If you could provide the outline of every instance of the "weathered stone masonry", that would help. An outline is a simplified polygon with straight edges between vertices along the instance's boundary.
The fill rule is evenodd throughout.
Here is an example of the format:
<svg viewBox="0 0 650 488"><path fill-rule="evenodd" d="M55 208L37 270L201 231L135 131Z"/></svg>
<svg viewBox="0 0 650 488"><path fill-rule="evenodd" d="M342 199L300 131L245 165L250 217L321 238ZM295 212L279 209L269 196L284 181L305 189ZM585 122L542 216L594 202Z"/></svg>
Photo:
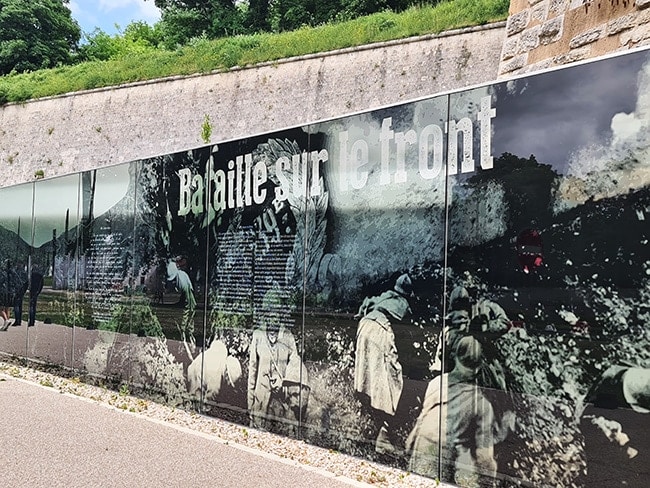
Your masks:
<svg viewBox="0 0 650 488"><path fill-rule="evenodd" d="M529 72L558 66L607 54L650 44L650 0L511 0L511 3L499 69L500 77Z"/></svg>
<svg viewBox="0 0 650 488"><path fill-rule="evenodd" d="M33 180L42 175L46 178L170 153L204 145L200 131L207 115L212 127L212 143L273 131L410 100L496 79L505 23L492 25L332 52L295 58L217 73L173 78L77 93L0 107L0 187Z"/></svg>

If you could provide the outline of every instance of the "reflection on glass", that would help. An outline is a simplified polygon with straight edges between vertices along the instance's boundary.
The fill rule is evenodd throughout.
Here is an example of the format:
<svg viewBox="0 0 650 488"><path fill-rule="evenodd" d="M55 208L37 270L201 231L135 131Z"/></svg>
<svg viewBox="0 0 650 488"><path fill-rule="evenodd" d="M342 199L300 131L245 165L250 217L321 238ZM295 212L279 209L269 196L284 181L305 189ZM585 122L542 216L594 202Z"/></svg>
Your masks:
<svg viewBox="0 0 650 488"><path fill-rule="evenodd" d="M501 483L540 485L552 480L555 486L591 486L602 484L645 486L648 474L647 405L648 334L645 317L648 283L647 264L648 148L647 86L650 81L648 52L598 62L452 95L450 117L456 121L468 116L475 132L481 123L469 116L488 94L497 113L492 120L493 167L451 177L449 195L448 309L445 363L453 374L458 357L457 338L473 337L482 346L477 374L473 382L479 399L470 411L479 418L491 418L495 476ZM469 464L460 460L457 441L449 436L440 443L443 480L469 484L488 484L493 477L478 456L479 439L474 437ZM610 93L601 80L611 72L617 86L626 88L616 100L593 104L595 93ZM448 412L462 407L462 398L452 405L452 388L449 384L446 429L464 416ZM444 472L449 458L454 460L453 471ZM472 147L474 156L482 148Z"/></svg>
<svg viewBox="0 0 650 488"><path fill-rule="evenodd" d="M133 312L132 301L135 292L133 288L133 219L134 209L133 166L129 164L88 171L81 174L80 200L81 204L81 217L79 243L77 301L78 305L77 324L75 331L75 354L76 366L93 374L125 379L129 376L129 336Z"/></svg>
<svg viewBox="0 0 650 488"><path fill-rule="evenodd" d="M32 234L32 249L29 290L30 294L30 309L28 326L34 326L28 332L28 352L30 356L70 367L72 363L73 326L76 325L77 311L74 292L76 285L76 258L79 252L78 241L78 213L79 175L73 175L49 180L40 181L34 184L34 216Z"/></svg>
<svg viewBox="0 0 650 488"><path fill-rule="evenodd" d="M209 150L204 148L138 162L135 180L135 242L134 255L135 293L133 305L131 352L132 362L131 376L134 384L152 398L174 405L180 405L200 399L188 394L189 367L201 352L204 340L206 245L207 239L204 220L205 196L203 189L193 188L184 178L185 173L203 175ZM188 205L201 215L195 219L192 213L188 216L184 207Z"/></svg>
<svg viewBox="0 0 650 488"><path fill-rule="evenodd" d="M448 97L440 97L310 126L310 150L317 152L324 148L328 155L327 163L322 166L322 186L327 197L322 208L308 206L306 221L322 230L317 239L308 239L306 246L314 246L320 253L312 271L305 275L305 361L309 392L303 419L303 435L314 442L365 457L378 458L404 467L408 463L407 438L415 422L427 381L435 377L436 346L441 325L441 297L444 248L445 165L447 148L444 130L447 119Z"/></svg>
<svg viewBox="0 0 650 488"><path fill-rule="evenodd" d="M215 176L209 187L210 207L216 213L209 226L210 243L209 256L209 309L205 341L212 349L215 343L226 345L231 363L240 362L243 377L237 382L231 382L217 394L204 392L207 413L217 414L226 406L233 411L248 412L237 417L239 421L274 431L295 430L298 420L285 394L289 380L287 375L302 364L298 352L303 263L312 257L302 252L305 232L304 215L304 192L318 194L319 190L308 179L309 168L319 164L318 155L308 154L305 133L300 129L219 146L218 152L213 151L210 164ZM233 206L221 199L230 192L234 195ZM210 381L208 370L204 368L205 381ZM234 168L237 177L228 179Z"/></svg>
<svg viewBox="0 0 650 488"><path fill-rule="evenodd" d="M31 251L32 214L33 196L33 183L14 187L0 189L0 333L0 351L21 356L26 355L27 320L35 320L34 314L35 310L34 303L28 291L29 285L29 259ZM24 316L29 309L32 313L30 317Z"/></svg>

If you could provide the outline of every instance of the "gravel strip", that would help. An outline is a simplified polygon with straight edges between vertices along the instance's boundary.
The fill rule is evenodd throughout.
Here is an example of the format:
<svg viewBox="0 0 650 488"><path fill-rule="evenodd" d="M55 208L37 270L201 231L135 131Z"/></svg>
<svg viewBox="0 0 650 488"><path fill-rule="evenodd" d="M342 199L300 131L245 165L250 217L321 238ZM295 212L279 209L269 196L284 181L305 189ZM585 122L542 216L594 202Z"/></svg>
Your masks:
<svg viewBox="0 0 650 488"><path fill-rule="evenodd" d="M163 405L147 400L131 396L125 388L116 391L82 382L78 377L68 378L29 367L17 362L0 360L0 373L57 390L63 393L76 396L124 411L140 415L152 420L164 422L216 437L223 442L236 444L291 460L299 464L325 470L337 476L341 476L376 487L398 487L411 488L452 487L411 473L308 444L303 441L280 436L196 413Z"/></svg>

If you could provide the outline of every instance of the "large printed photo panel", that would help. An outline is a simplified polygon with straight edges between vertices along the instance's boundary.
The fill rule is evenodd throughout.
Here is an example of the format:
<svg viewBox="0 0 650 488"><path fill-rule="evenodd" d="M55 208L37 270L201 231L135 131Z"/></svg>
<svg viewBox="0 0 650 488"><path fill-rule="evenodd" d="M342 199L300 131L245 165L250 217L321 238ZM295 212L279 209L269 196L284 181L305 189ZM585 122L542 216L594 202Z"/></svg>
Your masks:
<svg viewBox="0 0 650 488"><path fill-rule="evenodd" d="M311 125L310 154L323 152L319 183L328 198L309 207L307 221L311 231L304 246L316 256L305 268L305 341L302 414L303 436L311 442L402 467L408 464L409 437L428 382L440 374L435 356L443 323L442 285L445 238L445 205L447 97L439 97Z"/></svg>
<svg viewBox="0 0 650 488"><path fill-rule="evenodd" d="M202 175L210 155L210 146L202 148L161 156L136 162L134 249L133 253L134 287L131 334L131 384L134 389L155 400L176 406L199 407L200 397L191 394L188 385L188 367L204 346L204 334L206 288L207 220L188 218L187 210L205 208L205 191L191 175Z"/></svg>
<svg viewBox="0 0 650 488"><path fill-rule="evenodd" d="M128 382L130 373L130 357L129 340L135 317L133 301L142 301L141 285L135 281L134 247L135 173L137 166L133 163L81 172L80 197L79 252L77 259L77 283L74 349L75 367L90 374L109 378L118 382ZM143 323L139 319L136 324Z"/></svg>
<svg viewBox="0 0 650 488"><path fill-rule="evenodd" d="M650 56L644 51L450 95L450 120L462 120L490 97L493 110L491 146L493 157L485 165L484 146L466 147L481 164L477 173L450 172L449 193L446 362L449 370L439 396L448 403L440 411L442 480L466 486L491 486L496 478L498 486L594 486L602 484L643 487L648 480L650 372L648 304L650 278L648 210L650 206ZM412 469L428 474L415 462Z"/></svg>
<svg viewBox="0 0 650 488"><path fill-rule="evenodd" d="M78 238L79 174L39 181L34 184L34 216L31 236L32 250L29 278L29 300L27 354L29 358L73 368L73 331L78 311L74 293L77 278L76 261L79 251Z"/></svg>
<svg viewBox="0 0 650 488"><path fill-rule="evenodd" d="M204 398L204 412L263 429L296 436L300 418L296 414L299 398L295 391L300 389L300 370L302 363L302 317L304 261L311 259L304 251L308 194L316 191L309 178L318 156L308 153L309 135L303 127L276 133L213 146L205 186L210 201L206 213L209 219L208 282L209 287L205 350L192 365L194 374L202 364L202 378L190 378L192 387Z"/></svg>
<svg viewBox="0 0 650 488"><path fill-rule="evenodd" d="M32 215L33 197L33 183L0 189L0 258L0 351L11 355L26 356L28 318L25 313L28 309L30 303L29 284L29 263L31 252Z"/></svg>

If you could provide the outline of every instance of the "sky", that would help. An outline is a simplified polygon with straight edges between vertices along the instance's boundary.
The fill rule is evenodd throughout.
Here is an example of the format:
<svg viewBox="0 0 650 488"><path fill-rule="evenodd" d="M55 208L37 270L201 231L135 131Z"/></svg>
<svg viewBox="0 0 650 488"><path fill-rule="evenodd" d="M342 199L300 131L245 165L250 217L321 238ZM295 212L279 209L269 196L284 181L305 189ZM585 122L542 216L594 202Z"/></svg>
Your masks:
<svg viewBox="0 0 650 488"><path fill-rule="evenodd" d="M79 24L83 33L92 33L97 27L107 33L112 35L118 32L115 24L119 25L122 31L131 21L143 21L152 24L160 19L160 10L154 6L154 0L70 0L68 6L72 12L72 16Z"/></svg>
<svg viewBox="0 0 650 488"><path fill-rule="evenodd" d="M615 136L614 127L624 121L635 122L633 115L636 110L643 110L638 104L644 90L640 83L640 64L650 64L650 58L646 51L595 62L587 63L570 69L560 70L503 83L497 86L497 112L494 122L493 153L496 157L505 151L527 159L533 153L539 162L552 165L558 172L565 173L572 156L581 152L586 147L605 146ZM626 118L619 114L629 114Z"/></svg>

